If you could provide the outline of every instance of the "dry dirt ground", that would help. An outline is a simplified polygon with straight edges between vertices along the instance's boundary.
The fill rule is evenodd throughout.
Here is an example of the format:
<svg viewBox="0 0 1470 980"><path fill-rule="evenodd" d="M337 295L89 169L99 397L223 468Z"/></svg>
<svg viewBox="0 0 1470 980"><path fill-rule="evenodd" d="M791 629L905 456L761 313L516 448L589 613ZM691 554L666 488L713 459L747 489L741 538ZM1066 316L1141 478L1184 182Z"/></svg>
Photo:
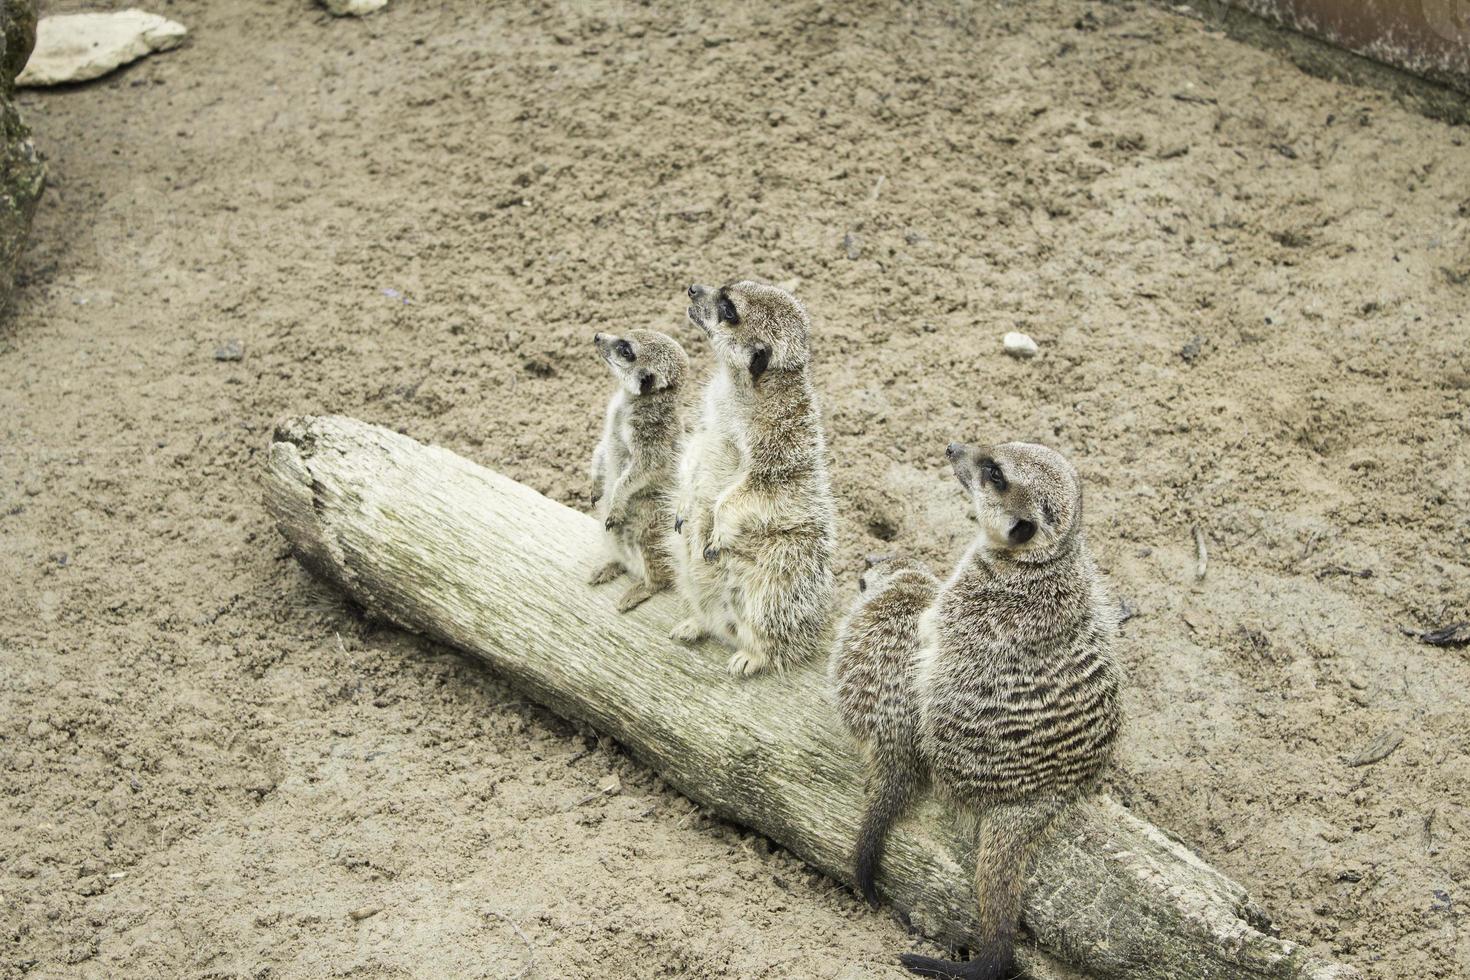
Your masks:
<svg viewBox="0 0 1470 980"><path fill-rule="evenodd" d="M967 6L800 3L772 13L733 3L695 15L631 4L407 2L364 20L332 20L304 0L155 3L193 31L188 45L86 86L22 97L52 173L0 355L0 976L898 977L893 955L925 943L754 836L709 819L611 746L548 715L457 654L367 621L291 561L258 501L263 450L275 419L302 411L351 413L438 442L579 506L608 382L589 345L593 330L650 324L676 333L703 364L709 352L681 316L684 283L748 275L791 282L810 309L840 506L844 591L865 552L902 547L947 568L973 528L942 460L948 439L1034 438L1069 452L1086 480L1091 538L1116 591L1136 610L1123 635L1131 723L1112 791L1252 889L1283 930L1377 977L1470 977L1470 650L1428 646L1400 632L1470 618L1470 135L1219 37L1204 22L1152 7L1060 0ZM1034 362L1006 358L999 337L1018 328L1042 345ZM1403 740L1381 762L1352 768L1348 758L1384 735ZM622 795L577 805L610 772L622 777ZM1208 575L1195 580L1194 525L1209 542Z"/></svg>

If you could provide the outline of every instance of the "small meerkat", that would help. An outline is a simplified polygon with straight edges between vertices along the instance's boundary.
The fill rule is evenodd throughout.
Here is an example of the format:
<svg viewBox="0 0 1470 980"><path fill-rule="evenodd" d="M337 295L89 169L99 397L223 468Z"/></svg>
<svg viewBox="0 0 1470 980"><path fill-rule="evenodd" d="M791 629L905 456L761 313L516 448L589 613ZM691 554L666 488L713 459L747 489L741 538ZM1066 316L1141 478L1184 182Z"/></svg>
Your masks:
<svg viewBox="0 0 1470 980"><path fill-rule="evenodd" d="M902 956L903 965L921 976L989 980L1011 976L1022 894L1034 848L1057 819L1096 784L1110 763L1120 728L1120 673L1111 650L1117 630L1115 607L1099 576L1083 535L1081 482L1070 463L1053 450L1033 444L1009 443L981 449L954 443L946 450L958 480L973 500L980 533L919 622L920 644L913 672L920 754L936 790L980 818L975 885L983 943L969 962L955 963L914 955Z"/></svg>
<svg viewBox="0 0 1470 980"><path fill-rule="evenodd" d="M919 642L919 620L937 596L941 584L922 562L899 556L869 557L859 581L859 595L839 628L830 665L830 676L840 717L865 750L870 770L870 794L854 853L855 883L870 904L877 905L875 875L887 834L927 777L917 746L917 711L912 675Z"/></svg>
<svg viewBox="0 0 1470 980"><path fill-rule="evenodd" d="M737 677L788 666L815 656L826 641L831 609L835 511L829 485L820 410L808 370L810 325L806 311L791 295L772 285L744 281L717 288L701 285L689 286L688 319L708 335L717 365L705 389L701 414L681 453L674 529L670 539L678 581L691 614L673 630L673 637L689 643L711 635L736 648L727 668Z"/></svg>
<svg viewBox="0 0 1470 980"><path fill-rule="evenodd" d="M601 500L609 559L597 568L590 579L591 585L602 585L629 571L637 580L618 601L617 608L624 613L670 585L673 573L664 548L665 530L672 519L667 496L673 485L678 444L683 435L682 387L688 372L688 357L679 342L658 331L634 329L625 336L597 333L594 338L595 347L618 381L607 409L602 437L593 454L591 469L593 507Z"/></svg>

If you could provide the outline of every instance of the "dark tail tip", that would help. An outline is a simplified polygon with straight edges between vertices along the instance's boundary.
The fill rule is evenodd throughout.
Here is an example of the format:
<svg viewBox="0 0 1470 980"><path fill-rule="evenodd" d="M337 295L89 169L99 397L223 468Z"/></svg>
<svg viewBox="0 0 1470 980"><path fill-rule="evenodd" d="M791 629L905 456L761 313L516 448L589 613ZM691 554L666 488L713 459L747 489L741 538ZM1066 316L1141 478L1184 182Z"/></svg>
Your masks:
<svg viewBox="0 0 1470 980"><path fill-rule="evenodd" d="M876 908L880 905L875 880L879 858L878 849L874 841L865 840L860 846L855 859L855 884L862 895L871 907Z"/></svg>
<svg viewBox="0 0 1470 980"><path fill-rule="evenodd" d="M981 955L967 962L955 962L912 954L900 955L900 962L905 968L919 976L933 978L937 980L1009 980L1016 975L1013 956L1008 949L988 955Z"/></svg>
<svg viewBox="0 0 1470 980"><path fill-rule="evenodd" d="M968 964L947 961L915 954L904 954L899 957L901 965L916 975L937 980L969 980L969 974L964 972Z"/></svg>
<svg viewBox="0 0 1470 980"><path fill-rule="evenodd" d="M857 857L857 870L852 874L857 884L857 889L873 908L878 908L878 882L873 881L878 874L878 863L872 855L862 854Z"/></svg>

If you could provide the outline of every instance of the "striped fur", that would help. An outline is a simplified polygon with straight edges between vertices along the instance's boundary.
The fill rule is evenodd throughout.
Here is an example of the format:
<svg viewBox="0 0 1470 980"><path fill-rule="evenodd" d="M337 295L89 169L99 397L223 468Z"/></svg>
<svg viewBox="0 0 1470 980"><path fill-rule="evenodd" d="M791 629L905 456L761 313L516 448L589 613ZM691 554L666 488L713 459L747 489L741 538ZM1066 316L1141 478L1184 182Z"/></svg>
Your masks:
<svg viewBox="0 0 1470 980"><path fill-rule="evenodd" d="M871 904L877 903L875 876L887 833L920 787L925 774L917 750L917 705L914 697L912 677L920 617L936 597L940 584L923 564L904 558L869 559L855 604L839 628L829 671L840 717L865 749L870 769L870 793L853 856L855 885Z"/></svg>
<svg viewBox="0 0 1470 980"><path fill-rule="evenodd" d="M1022 891L1035 845L1067 808L1094 785L1109 765L1120 728L1120 675L1111 650L1117 627L1113 607L1087 548L1081 524L1081 490L1075 471L1062 456L1041 446L1013 443L985 448L951 445L949 452L957 478L973 499L981 532L920 622L920 648L914 671L919 753L940 793L981 815L976 881L983 945L968 964L906 957L904 963L920 975L985 980L1011 976Z"/></svg>

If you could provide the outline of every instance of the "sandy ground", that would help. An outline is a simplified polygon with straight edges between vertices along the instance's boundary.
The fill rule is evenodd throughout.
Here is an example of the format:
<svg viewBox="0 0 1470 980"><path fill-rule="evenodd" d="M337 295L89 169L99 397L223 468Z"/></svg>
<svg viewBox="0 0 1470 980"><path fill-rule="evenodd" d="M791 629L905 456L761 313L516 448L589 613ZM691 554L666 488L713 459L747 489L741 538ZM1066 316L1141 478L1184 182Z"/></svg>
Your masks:
<svg viewBox="0 0 1470 980"><path fill-rule="evenodd" d="M701 365L708 351L681 317L683 284L748 275L791 282L810 308L840 508L844 590L865 552L902 547L947 568L973 528L942 461L948 439L1035 438L1071 453L1086 481L1093 550L1137 615L1124 628L1130 726L1112 791L1251 888L1285 932L1380 977L1470 977L1470 651L1424 645L1399 632L1470 618L1470 152L1467 136L1368 92L1320 80L1161 9L1060 0L966 8L805 3L771 14L732 4L705 19L628 4L397 3L366 21L332 20L302 0L156 3L193 30L189 45L84 87L22 97L52 172L13 312L0 334L0 976L898 977L894 953L926 944L760 839L706 817L611 745L548 716L460 655L367 622L292 562L258 502L263 450L275 419L294 412L348 412L445 445L579 506L608 383L589 346L594 329L651 324L679 335ZM1042 356L1017 363L999 345L1012 328L1035 336ZM1403 740L1382 762L1351 768L1347 759L1384 734ZM608 773L621 776L622 794L577 806ZM1209 540L1208 575L1195 581L1194 524Z"/></svg>

